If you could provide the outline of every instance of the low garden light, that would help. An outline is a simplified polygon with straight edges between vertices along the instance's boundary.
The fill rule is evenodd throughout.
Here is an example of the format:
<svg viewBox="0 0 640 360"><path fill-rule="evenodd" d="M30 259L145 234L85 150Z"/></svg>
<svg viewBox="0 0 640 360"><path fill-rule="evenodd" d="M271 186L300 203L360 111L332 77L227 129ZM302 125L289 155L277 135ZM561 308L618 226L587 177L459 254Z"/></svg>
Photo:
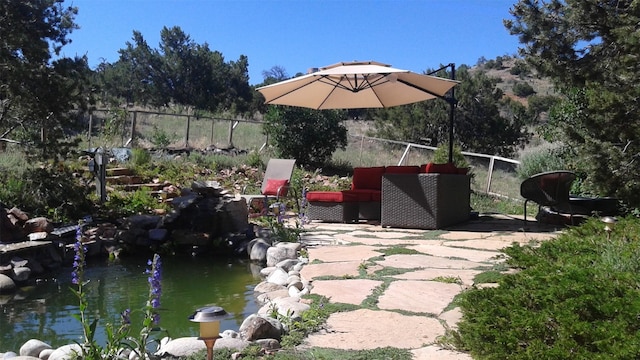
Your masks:
<svg viewBox="0 0 640 360"><path fill-rule="evenodd" d="M615 217L607 216L602 218L601 217L601 221L605 223L605 225L604 229L607 234L607 240L610 240L610 235L617 222L617 220Z"/></svg>
<svg viewBox="0 0 640 360"><path fill-rule="evenodd" d="M281 204L279 203L273 203L275 204L271 204L270 207L271 212L276 216L279 216L281 211Z"/></svg>
<svg viewBox="0 0 640 360"><path fill-rule="evenodd" d="M214 306L208 306L196 310L189 318L190 321L200 323L199 338L204 341L207 349L207 360L213 360L213 349L215 342L219 337L220 329L220 321L228 316L228 314L222 307Z"/></svg>

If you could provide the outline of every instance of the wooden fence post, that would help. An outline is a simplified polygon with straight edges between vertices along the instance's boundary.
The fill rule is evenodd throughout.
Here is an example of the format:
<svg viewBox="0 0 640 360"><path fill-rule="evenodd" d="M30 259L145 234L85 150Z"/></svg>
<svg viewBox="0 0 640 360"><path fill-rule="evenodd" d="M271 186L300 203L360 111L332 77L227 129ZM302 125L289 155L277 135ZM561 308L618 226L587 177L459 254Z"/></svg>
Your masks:
<svg viewBox="0 0 640 360"><path fill-rule="evenodd" d="M185 148L188 148L189 146L189 140L190 122L191 116L189 115L187 115L186 131L185 138Z"/></svg>
<svg viewBox="0 0 640 360"><path fill-rule="evenodd" d="M133 111L132 123L131 124L130 131L130 135L129 139L127 143L131 145L133 148L135 145L135 136L137 117L137 111Z"/></svg>
<svg viewBox="0 0 640 360"><path fill-rule="evenodd" d="M229 121L229 127L228 140L228 144L229 148L233 148L233 134L234 126L233 121Z"/></svg>

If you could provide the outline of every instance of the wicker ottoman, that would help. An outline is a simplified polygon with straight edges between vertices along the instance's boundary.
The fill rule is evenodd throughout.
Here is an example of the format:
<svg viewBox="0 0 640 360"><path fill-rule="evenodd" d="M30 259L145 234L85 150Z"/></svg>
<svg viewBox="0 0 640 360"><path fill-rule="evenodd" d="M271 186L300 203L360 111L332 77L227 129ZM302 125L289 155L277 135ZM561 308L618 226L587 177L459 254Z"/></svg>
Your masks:
<svg viewBox="0 0 640 360"><path fill-rule="evenodd" d="M470 177L466 175L425 173L412 175L408 174L389 174L383 176L382 185L382 196L381 225L390 227L428 229L439 229L466 221L470 218Z"/></svg>
<svg viewBox="0 0 640 360"><path fill-rule="evenodd" d="M340 191L312 191L306 193L307 207L307 217L311 220L319 220L329 222L358 222L358 204L356 195Z"/></svg>

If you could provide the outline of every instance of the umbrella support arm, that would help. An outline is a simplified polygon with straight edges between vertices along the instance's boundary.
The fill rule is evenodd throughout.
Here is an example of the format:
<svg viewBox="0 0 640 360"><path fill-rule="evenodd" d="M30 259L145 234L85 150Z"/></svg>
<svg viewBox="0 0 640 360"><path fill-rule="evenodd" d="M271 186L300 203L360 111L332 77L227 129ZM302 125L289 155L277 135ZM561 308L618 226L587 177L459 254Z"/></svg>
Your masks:
<svg viewBox="0 0 640 360"><path fill-rule="evenodd" d="M453 127L454 123L455 109L457 102L455 98L455 88L451 88L449 97L438 97L446 101L450 104L449 121L449 163L453 163ZM454 62L444 66L427 74L428 75L432 75L444 69L451 68L451 79L455 81L455 66Z"/></svg>

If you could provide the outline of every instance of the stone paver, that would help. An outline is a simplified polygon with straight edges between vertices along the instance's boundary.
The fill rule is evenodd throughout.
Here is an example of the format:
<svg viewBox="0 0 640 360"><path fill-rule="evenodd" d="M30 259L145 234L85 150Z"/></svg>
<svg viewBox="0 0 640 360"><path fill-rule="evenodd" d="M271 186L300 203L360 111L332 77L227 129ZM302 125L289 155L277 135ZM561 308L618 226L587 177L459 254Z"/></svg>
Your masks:
<svg viewBox="0 0 640 360"><path fill-rule="evenodd" d="M310 260L318 260L324 262L356 261L363 262L373 257L377 257L383 254L377 250L381 248L380 246L360 245L350 245L348 246L324 246L308 249Z"/></svg>
<svg viewBox="0 0 640 360"><path fill-rule="evenodd" d="M363 309L353 311L336 313L329 317L327 323L328 331L321 333L316 333L308 336L305 346L352 350L374 349L381 347L392 347L408 349L418 348L434 342L444 331L442 326L437 319L423 316L409 316L390 311L384 311Z"/></svg>
<svg viewBox="0 0 640 360"><path fill-rule="evenodd" d="M456 295L462 291L462 286L455 284L429 281L425 281L405 280L407 281L396 281L391 283L378 300L378 308L388 310L400 310L418 313L425 313L437 315L443 312Z"/></svg>
<svg viewBox="0 0 640 360"><path fill-rule="evenodd" d="M361 262L348 261L350 262L327 263L319 264L309 264L304 266L300 272L303 279L311 280L321 276L333 276L337 277L350 276L359 276L359 267L361 266Z"/></svg>
<svg viewBox="0 0 640 360"><path fill-rule="evenodd" d="M414 246L407 246L408 249L413 249L421 253L425 253L434 256L450 258L459 258L469 260L475 262L483 262L492 261L499 253L495 251L489 251L473 249L459 248L461 247L446 246L435 244L419 244ZM445 245L455 245L449 242Z"/></svg>
<svg viewBox="0 0 640 360"><path fill-rule="evenodd" d="M414 360L469 360L470 355L441 347L436 340L445 334L447 329L455 329L463 316L459 308L445 310L457 294L473 284L474 277L492 265L504 260L500 250L516 242L522 244L543 241L556 237L559 233L555 226L540 224L530 221L526 225L521 218L493 214L443 231L383 228L374 224L327 224L315 222L308 226L304 241L315 239L314 246L308 248L310 264L305 265L300 273L303 279L311 282L311 292L329 298L331 302L360 305L368 296L377 296L376 309L362 309L331 314L327 322L327 330L312 334L307 339L304 346L362 350L389 346L411 350ZM399 254L384 256L381 250L401 245L420 254ZM377 278L388 280L388 286L378 296L373 291L384 283ZM374 279L358 279L364 264L368 275L375 275ZM321 280L326 276L336 277L330 280ZM484 287L496 284L478 284ZM445 280L458 280L454 284Z"/></svg>
<svg viewBox="0 0 640 360"><path fill-rule="evenodd" d="M449 268L456 269L474 269L487 266L490 264L484 263L474 262L466 260L456 259L448 259L429 255L417 254L399 254L387 256L381 261L377 261L378 264L387 267L392 267L405 269L418 268L441 268L445 269Z"/></svg>
<svg viewBox="0 0 640 360"><path fill-rule="evenodd" d="M372 292L377 287L381 285L382 281L362 279L346 279L344 280L321 280L313 282L313 286L312 293L327 297L334 303L342 303L358 305L362 303Z"/></svg>
<svg viewBox="0 0 640 360"><path fill-rule="evenodd" d="M484 271L480 270L456 269L427 268L418 270L411 271L401 274L390 276L396 279L409 280L436 280L439 278L444 279L448 278L455 279L459 279L463 285L468 286L472 285L474 282L473 280L475 276Z"/></svg>

